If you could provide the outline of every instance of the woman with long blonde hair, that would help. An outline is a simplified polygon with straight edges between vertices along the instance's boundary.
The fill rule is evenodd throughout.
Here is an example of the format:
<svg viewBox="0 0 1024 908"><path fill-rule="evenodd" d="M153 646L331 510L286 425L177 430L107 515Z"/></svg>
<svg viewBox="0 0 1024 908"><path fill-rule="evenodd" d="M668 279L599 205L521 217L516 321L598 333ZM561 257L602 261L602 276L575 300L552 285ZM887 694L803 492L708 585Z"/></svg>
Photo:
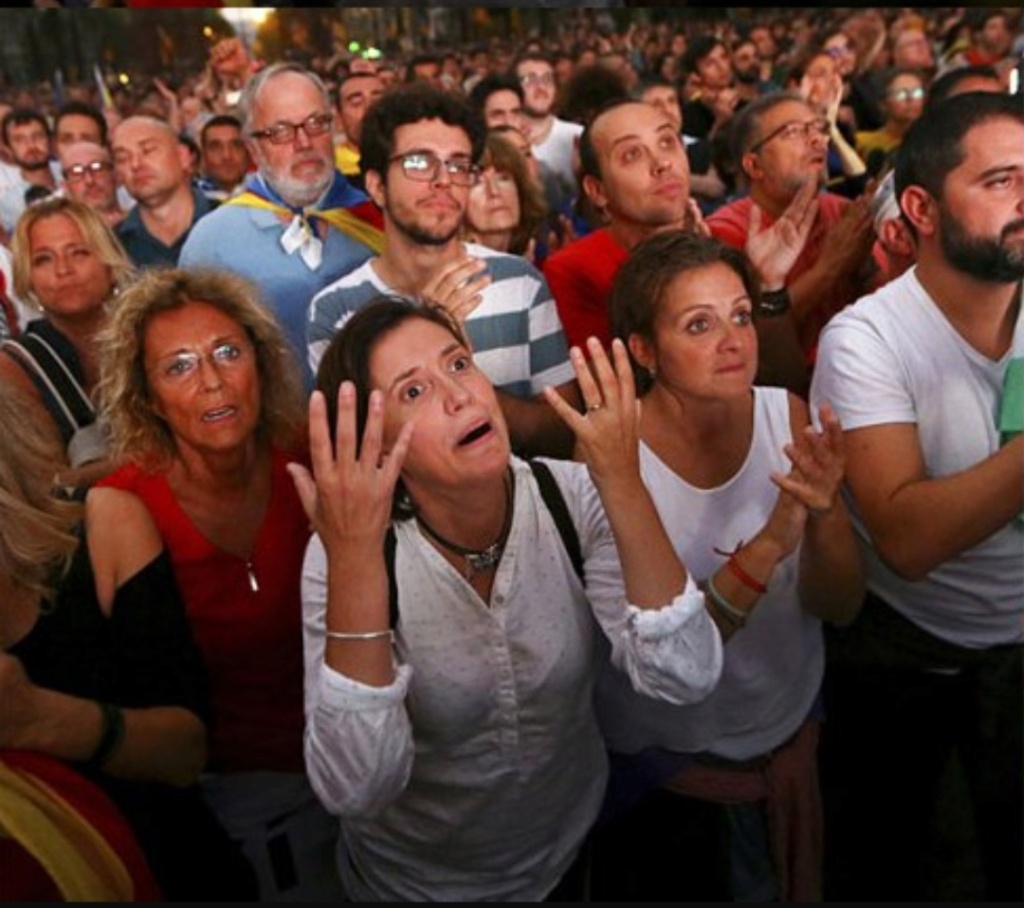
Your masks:
<svg viewBox="0 0 1024 908"><path fill-rule="evenodd" d="M18 340L6 340L0 347L0 381L12 383L27 393L37 412L36 419L52 426L64 441L66 466L63 477L65 483L87 485L110 470L105 430L97 419L94 392L99 372L96 338L106 322L110 302L132 273L132 266L118 240L100 214L90 206L68 198L51 198L29 206L19 219L12 238L14 290L18 296L38 312Z"/></svg>

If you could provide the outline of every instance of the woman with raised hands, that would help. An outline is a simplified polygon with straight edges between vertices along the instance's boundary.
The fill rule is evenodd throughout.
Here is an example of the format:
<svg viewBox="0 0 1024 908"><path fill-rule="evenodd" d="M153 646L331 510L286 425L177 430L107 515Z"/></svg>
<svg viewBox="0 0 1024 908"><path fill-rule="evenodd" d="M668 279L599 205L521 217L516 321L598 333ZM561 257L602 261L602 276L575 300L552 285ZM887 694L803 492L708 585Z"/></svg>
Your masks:
<svg viewBox="0 0 1024 908"><path fill-rule="evenodd" d="M827 405L819 415L820 428L811 425L804 400L781 388L755 386L759 352L754 324L761 293L747 257L715 240L669 230L639 244L616 277L610 299L613 333L628 344L642 403L639 427L641 475L678 554L702 584L725 641L723 675L713 694L698 703L678 706L636 696L612 673L604 673L598 691L598 710L616 768L607 811L623 810L619 819L610 823L595 854L636 855L639 880L648 861L666 860L649 820L655 809L677 830L699 815L700 843L709 852L694 860L692 874L671 874L670 887L638 892L601 892L606 898L658 899L821 900L821 819L816 767L817 736L824 665L823 621L845 625L857 615L864 593L860 559L850 522L839 494L845 467L842 427ZM720 877L699 890L694 880L719 873Z"/></svg>
<svg viewBox="0 0 1024 908"><path fill-rule="evenodd" d="M591 704L595 667L608 659L640 693L675 703L689 703L709 694L718 677L722 646L701 595L676 556L638 476L632 376L621 344L610 361L594 347L595 379L578 349L572 357L589 405L584 415L548 398L579 435L587 464L553 461L525 462L510 455L508 432L491 383L476 366L464 336L443 312L400 299L380 299L358 311L333 340L322 362L310 410L311 474L298 464L290 467L315 533L307 553L303 589L306 663L307 767L314 787L329 810L340 816L347 857L340 869L354 900L532 900L579 897L580 849L599 810L607 776L606 756Z"/></svg>

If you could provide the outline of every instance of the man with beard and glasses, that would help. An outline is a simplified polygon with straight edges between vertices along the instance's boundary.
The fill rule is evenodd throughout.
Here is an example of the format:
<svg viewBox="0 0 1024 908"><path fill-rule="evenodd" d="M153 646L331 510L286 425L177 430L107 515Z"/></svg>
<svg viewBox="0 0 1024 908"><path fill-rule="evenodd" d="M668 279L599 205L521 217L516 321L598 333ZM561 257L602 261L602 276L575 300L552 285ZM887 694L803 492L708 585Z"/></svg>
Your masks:
<svg viewBox="0 0 1024 908"><path fill-rule="evenodd" d="M911 127L897 155L895 182L900 208L917 241L917 266L839 315L823 330L812 391L812 409L829 401L845 427L848 492L867 570L869 595L856 623L831 637L826 682L823 766L827 837L825 898L831 900L943 898L921 886L942 778L955 754L970 797L986 900L1018 902L1022 899L1022 707L1022 637L1024 633L1024 321L1020 311L1024 264L1024 115L1017 97L973 92L936 104Z"/></svg>
<svg viewBox="0 0 1024 908"><path fill-rule="evenodd" d="M383 245L380 212L362 191L350 186L335 166L332 131L333 113L328 93L318 76L294 63L278 63L263 69L246 83L239 105L246 145L258 169L245 180L245 191L230 199L196 225L185 244L179 263L184 267L206 266L226 268L259 284L264 300L287 332L308 389L313 383L306 355L306 323L309 301L318 291L361 264Z"/></svg>
<svg viewBox="0 0 1024 908"><path fill-rule="evenodd" d="M18 169L15 178L0 197L0 222L8 233L12 232L17 221L26 206L26 194L38 187L52 194L58 187L58 177L55 164L51 161L52 145L52 134L49 126L41 111L25 108L13 109L3 117L1 128L4 146L8 149L11 163Z"/></svg>
<svg viewBox="0 0 1024 908"><path fill-rule="evenodd" d="M312 301L308 328L309 364L315 370L332 337L354 312L379 295L400 295L444 308L464 329L473 347L475 361L496 387L516 450L528 453L567 456L572 450L572 436L543 396L543 388L553 386L575 406L580 400L562 327L544 276L523 258L461 241L460 236L471 187L479 177L478 161L483 151L483 122L465 100L420 82L392 89L370 108L363 123L361 153L367 191L384 213L386 243L382 253L320 292Z"/></svg>

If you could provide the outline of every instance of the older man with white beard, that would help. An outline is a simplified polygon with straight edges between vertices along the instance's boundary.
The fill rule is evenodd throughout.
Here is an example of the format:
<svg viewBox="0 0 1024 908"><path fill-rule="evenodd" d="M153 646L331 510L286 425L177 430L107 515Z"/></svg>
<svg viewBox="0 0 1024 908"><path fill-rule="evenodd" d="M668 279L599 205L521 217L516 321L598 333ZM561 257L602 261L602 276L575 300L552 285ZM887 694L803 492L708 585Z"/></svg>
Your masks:
<svg viewBox="0 0 1024 908"><path fill-rule="evenodd" d="M228 201L196 225L182 253L180 265L222 267L253 280L287 332L308 388L313 384L306 358L306 312L315 293L355 268L383 247L382 215L365 194L349 185L334 165L332 138L333 111L326 89L318 77L298 65L285 63L265 68L247 83L239 106L246 142L258 170L246 180L246 191Z"/></svg>

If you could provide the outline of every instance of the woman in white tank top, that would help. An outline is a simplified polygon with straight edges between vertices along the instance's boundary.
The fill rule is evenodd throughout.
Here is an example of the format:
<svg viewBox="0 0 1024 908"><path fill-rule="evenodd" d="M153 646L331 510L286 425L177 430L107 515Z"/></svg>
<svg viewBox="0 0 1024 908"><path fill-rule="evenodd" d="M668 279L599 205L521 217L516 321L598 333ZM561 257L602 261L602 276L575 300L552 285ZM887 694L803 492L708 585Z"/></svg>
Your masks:
<svg viewBox="0 0 1024 908"><path fill-rule="evenodd" d="M839 493L845 464L841 426L827 406L821 411L821 432L810 426L806 403L782 389L752 386L757 368L757 338L753 316L760 294L744 254L711 239L674 231L658 234L638 246L617 276L610 300L613 334L627 341L642 396L640 458L642 475L676 550L699 582L704 579L706 604L726 643L722 679L710 697L692 706L675 707L636 696L608 675L599 686L598 707L607 744L622 766L684 797L732 805L722 809L723 854L722 898L820 899L820 827L815 766L818 694L825 664L820 620L846 623L854 618L864 593L857 547ZM631 842L643 840L644 826L630 828L629 812L608 827L608 842L621 833ZM696 895L684 890L641 894L651 898L672 899ZM686 799L656 795L684 812ZM613 787L609 800L629 798ZM753 862L737 860L743 851L753 854Z"/></svg>

